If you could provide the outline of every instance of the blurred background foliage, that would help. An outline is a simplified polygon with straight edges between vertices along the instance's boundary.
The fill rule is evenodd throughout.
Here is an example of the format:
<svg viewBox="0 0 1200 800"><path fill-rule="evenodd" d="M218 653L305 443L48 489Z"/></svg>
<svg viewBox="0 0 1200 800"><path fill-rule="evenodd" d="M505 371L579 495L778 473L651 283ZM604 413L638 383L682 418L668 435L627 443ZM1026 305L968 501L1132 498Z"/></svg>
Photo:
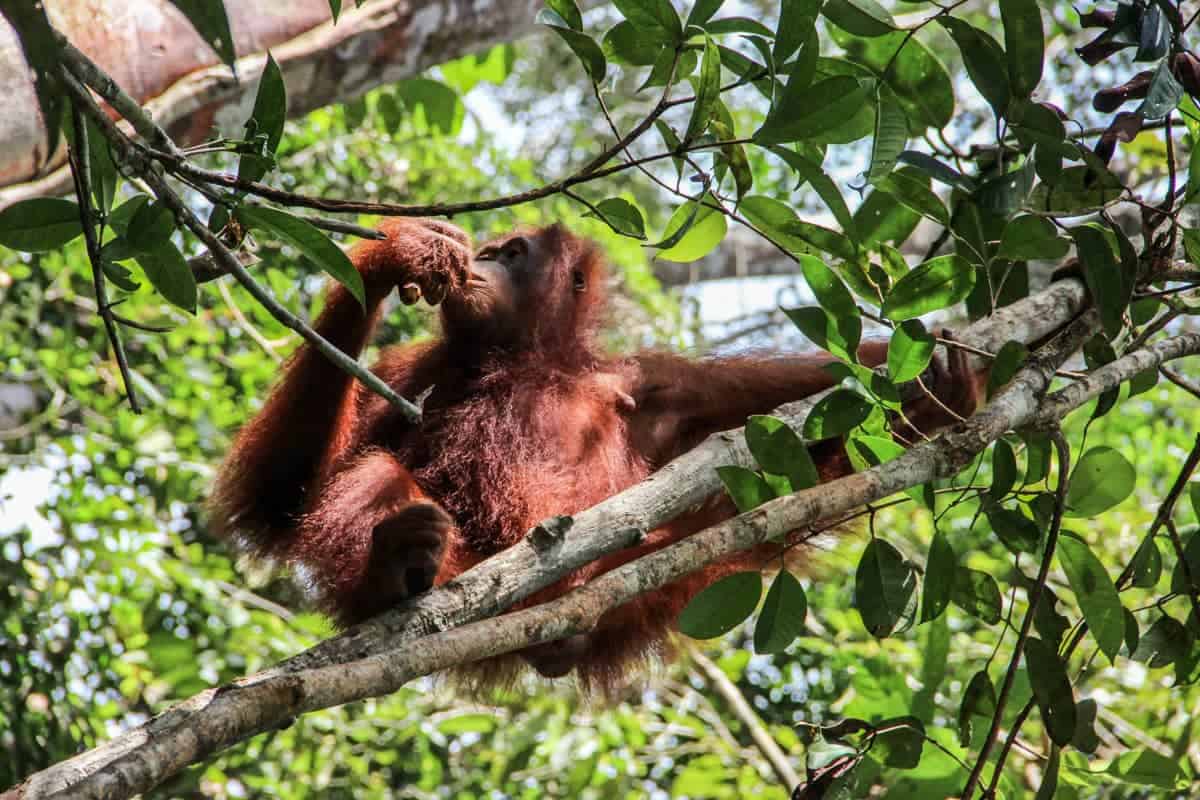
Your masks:
<svg viewBox="0 0 1200 800"><path fill-rule="evenodd" d="M95 308L84 247L78 240L62 252L26 255L0 249L0 379L14 391L24 387L36 397L34 414L0 430L0 787L60 760L194 693L293 655L331 632L320 618L299 611L285 583L246 573L206 534L202 506L214 468L238 426L257 408L296 340L230 281L204 283L194 318L167 306L146 286L123 303L121 314L171 331L126 338L146 413L129 413ZM422 680L389 697L308 715L186 772L155 794L164 797L523 797L785 798L784 792L740 722L701 673L684 658L606 708L583 705L570 688L537 683L483 702L460 699L436 680ZM598 151L608 134L573 55L553 36L541 35L433 70L430 76L458 93L461 104L447 123L404 113L392 86L289 124L280 151L281 184L313 194L408 203L441 202L510 193L564 173ZM852 607L853 573L866 539L860 526L824 541L804 582L810 600L809 631L782 656L750 655L747 630L705 645L708 653L744 693L780 744L800 763L810 726L850 716L874 718L916 713L930 726L952 731L965 683L981 668L1000 675L996 628L956 611L896 638L873 639ZM1195 402L1164 382L1091 425L1086 441L1118 448L1138 469L1135 495L1080 531L1113 564L1126 563L1200 426ZM562 197L454 220L480 239L515 226L559 219L608 248L615 284L612 348L691 346L677 294L662 291L639 244L614 235ZM1122 660L1115 669L1089 655L1082 664L1079 692L1097 699L1101 747L1151 744L1197 761L1193 730L1200 700L1195 686L1174 687L1171 673ZM1088 124L1087 104L1106 74L1074 70L1067 58L1073 13L1067 4L1047 3L1049 98ZM927 747L920 766L886 785L887 798L939 798L962 787L964 750L952 734L932 731L945 750ZM256 274L291 309L310 317L325 279L293 252L262 245ZM1001 577L1012 572L1011 556L993 538L973 529L979 503L967 501L951 510L942 523L972 568ZM878 514L873 524L912 557L924 554L932 529L929 514L902 504ZM641 207L651 228L660 229L673 208L649 183L621 176L595 188L595 197L624 196ZM949 136L961 145L987 136L990 120L981 99L964 82ZM1060 797L1153 797L1157 789L1085 782L1086 757L1060 786ZM1161 179L1165 159L1161 136L1144 136L1118 156L1148 184ZM757 191L818 209L813 193L792 194L793 179L752 151ZM426 335L432 320L429 311L398 306L390 311L380 345ZM1022 741L1002 788L1009 797L1026 796L1020 767L1030 753L1045 754L1043 741ZM641 117L646 109L619 88L612 96L618 125ZM958 51L935 29L925 41L958 75ZM1074 415L1067 436L1079 444L1089 411ZM836 156L861 167L862 149L846 148ZM773 3L740 4L770 21ZM614 12L601 8L587 20L601 28ZM935 678L942 691L923 697L920 688ZM1019 682L1014 701L1023 705L1030 687ZM737 114L759 114L730 100Z"/></svg>

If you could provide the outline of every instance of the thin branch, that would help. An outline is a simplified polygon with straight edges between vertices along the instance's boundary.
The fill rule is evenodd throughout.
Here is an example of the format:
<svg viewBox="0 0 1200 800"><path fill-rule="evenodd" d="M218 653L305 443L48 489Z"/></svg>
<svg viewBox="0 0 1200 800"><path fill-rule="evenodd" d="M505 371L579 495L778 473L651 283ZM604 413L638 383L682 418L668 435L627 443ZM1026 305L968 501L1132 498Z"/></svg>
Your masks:
<svg viewBox="0 0 1200 800"><path fill-rule="evenodd" d="M690 657L704 674L709 684L724 701L736 718L745 726L756 746L770 765L788 793L802 781L786 755L758 715L746 700L738 686L726 675L722 669L697 648L692 647Z"/></svg>
<svg viewBox="0 0 1200 800"><path fill-rule="evenodd" d="M171 188L153 163L147 163L134 145L121 133L69 70L63 69L60 76L76 102L102 129L122 160L132 165L157 197L173 212L177 221L187 228L205 245L221 267L231 273L262 306L284 326L299 334L315 349L348 374L358 379L368 388L399 408L409 421L420 421L421 411L417 406L400 396L376 375L340 350L283 306L254 280L238 259L192 211Z"/></svg>
<svg viewBox="0 0 1200 800"><path fill-rule="evenodd" d="M1039 570L1028 595L1028 605L996 703L995 709L989 730L961 795L962 800L971 800L991 750L997 739L1007 703L1019 669L1021 660L1038 605L1045 588L1060 533L1070 478L1070 447L1060 429L1056 428L1049 434L1057 453L1059 474L1055 495L1055 507ZM1020 730L1020 726L1013 726L1000 751L992 775L990 787L995 787L1007 757Z"/></svg>
<svg viewBox="0 0 1200 800"><path fill-rule="evenodd" d="M108 299L99 242L96 229L97 220L93 211L91 194L90 161L87 126L77 103L72 103L71 112L74 135L74 144L68 155L71 172L74 180L84 238L91 266L98 313L102 320L120 372L125 391L131 410L136 414L141 414L141 408L133 388L131 374L115 318Z"/></svg>
<svg viewBox="0 0 1200 800"><path fill-rule="evenodd" d="M1183 376L1173 369L1165 366L1159 366L1159 372L1172 383L1200 400L1200 385Z"/></svg>

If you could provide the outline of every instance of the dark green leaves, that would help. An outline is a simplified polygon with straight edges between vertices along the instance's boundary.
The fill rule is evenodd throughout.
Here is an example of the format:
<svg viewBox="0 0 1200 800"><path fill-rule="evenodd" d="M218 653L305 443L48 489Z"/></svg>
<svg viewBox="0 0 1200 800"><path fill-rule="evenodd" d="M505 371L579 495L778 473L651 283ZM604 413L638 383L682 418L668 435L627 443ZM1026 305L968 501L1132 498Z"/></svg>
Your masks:
<svg viewBox="0 0 1200 800"><path fill-rule="evenodd" d="M1022 215L1013 219L1005 226L997 257L1012 260L1056 260L1065 256L1070 247L1070 242L1057 234L1057 229L1048 219L1035 215Z"/></svg>
<svg viewBox="0 0 1200 800"><path fill-rule="evenodd" d="M1118 504L1132 492L1136 477L1135 469L1120 452L1108 447L1096 447L1087 451L1072 472L1066 503L1066 517L1090 517L1095 516Z"/></svg>
<svg viewBox="0 0 1200 800"><path fill-rule="evenodd" d="M727 576L709 586L696 595L682 611L678 620L678 628L684 634L696 639L712 639L730 631L753 613L761 596L762 580L758 572L746 571Z"/></svg>
<svg viewBox="0 0 1200 800"><path fill-rule="evenodd" d="M864 626L874 636L882 638L911 623L915 613L916 595L916 576L912 567L895 547L878 538L872 538L860 560L855 579L854 603L862 618Z"/></svg>
<svg viewBox="0 0 1200 800"><path fill-rule="evenodd" d="M608 198L596 204L595 211L590 211L583 216L599 218L617 233L634 238L642 240L646 239L643 216L638 208L628 201L621 198Z"/></svg>
<svg viewBox="0 0 1200 800"><path fill-rule="evenodd" d="M191 313L195 313L197 300L197 287L193 273L179 249L168 238L136 253L134 258L145 273L149 281L162 296L174 305Z"/></svg>
<svg viewBox="0 0 1200 800"><path fill-rule="evenodd" d="M822 12L831 22L851 34L868 37L881 36L892 32L895 28L894 22L887 10L873 0L827 0L822 8Z"/></svg>
<svg viewBox="0 0 1200 800"><path fill-rule="evenodd" d="M805 421L803 432L805 438L815 441L843 435L866 421L873 407L871 403L856 392L849 389L839 388L824 397L814 405Z"/></svg>
<svg viewBox="0 0 1200 800"><path fill-rule="evenodd" d="M1041 531L1037 523L1022 514L1018 511L997 506L991 506L985 512L990 526L1004 545L1015 554L1035 552L1041 537Z"/></svg>
<svg viewBox="0 0 1200 800"><path fill-rule="evenodd" d="M919 266L899 280L885 299L882 309L883 316L899 321L913 318L929 312L941 309L963 300L969 293L975 282L975 271L965 259L957 255L947 255L932 259Z"/></svg>
<svg viewBox="0 0 1200 800"><path fill-rule="evenodd" d="M414 116L419 124L423 123L428 130L436 134L453 136L457 134L462 125L465 110L461 100L456 92L448 86L440 82L424 78L414 78L399 82L396 91L397 97L403 100L405 106Z"/></svg>
<svg viewBox="0 0 1200 800"><path fill-rule="evenodd" d="M82 230L79 207L74 202L59 198L41 197L18 202L0 211L0 245L24 252L40 252L58 249L81 234Z"/></svg>
<svg viewBox="0 0 1200 800"><path fill-rule="evenodd" d="M935 347L935 340L919 320L907 320L896 327L888 346L887 357L888 373L894 383L901 383L912 380L921 375L930 363Z"/></svg>
<svg viewBox="0 0 1200 800"><path fill-rule="evenodd" d="M958 46L969 77L980 93L999 117L1006 116L1011 94L1005 53L991 35L957 18L947 15L937 17L939 23L944 27Z"/></svg>
<svg viewBox="0 0 1200 800"><path fill-rule="evenodd" d="M252 114L245 127L248 149L244 150L239 162L238 175L242 180L259 181L274 165L274 156L282 136L287 107L286 92L279 67L269 53L261 77ZM210 3L214 6L221 7L222 3Z"/></svg>
<svg viewBox="0 0 1200 800"><path fill-rule="evenodd" d="M994 578L989 573L963 567L956 572L951 592L951 601L964 611L988 624L997 624L1001 618L1002 602L999 588Z"/></svg>
<svg viewBox="0 0 1200 800"><path fill-rule="evenodd" d="M809 306L784 310L793 323L810 341L844 361L854 361L861 336L861 319L856 316L835 318L819 307Z"/></svg>
<svg viewBox="0 0 1200 800"><path fill-rule="evenodd" d="M815 137L838 126L859 108L868 96L867 87L856 79L845 75L839 75L821 81L815 84L794 88L791 81L761 127L753 136L759 144L785 143Z"/></svg>
<svg viewBox="0 0 1200 800"><path fill-rule="evenodd" d="M718 475L739 512L744 513L774 498L774 491L761 475L754 471L740 466L722 466L717 468Z"/></svg>
<svg viewBox="0 0 1200 800"><path fill-rule="evenodd" d="M1044 57L1044 37L1040 10L1036 0L1000 0L1000 8L1004 31L1005 52L1007 57L1009 82L1015 97L1028 98L1041 79Z"/></svg>
<svg viewBox="0 0 1200 800"><path fill-rule="evenodd" d="M1127 278L1117 261L1104 228L1089 224L1073 228L1070 232L1075 241L1084 269L1085 279L1099 309L1105 331L1110 337L1115 335L1122 329L1124 312L1129 302L1133 282Z"/></svg>
<svg viewBox="0 0 1200 800"><path fill-rule="evenodd" d="M319 230L303 219L279 210L262 206L242 206L237 211L237 217L249 228L271 234L299 250L302 254L345 286L361 304L365 304L365 292L361 276L343 251Z"/></svg>
<svg viewBox="0 0 1200 800"><path fill-rule="evenodd" d="M754 631L754 650L759 653L781 653L803 632L807 610L807 597L799 581L788 570L780 570L769 588Z"/></svg>
<svg viewBox="0 0 1200 800"><path fill-rule="evenodd" d="M1076 710L1073 694L1064 663L1055 650L1037 637L1030 637L1026 642L1025 653L1026 671L1045 726L1050 737L1057 745L1064 746L1070 742L1074 735L1076 726Z"/></svg>
<svg viewBox="0 0 1200 800"><path fill-rule="evenodd" d="M215 51L224 63L233 68L236 57L233 38L231 34L224 3L211 0L171 0L172 4L182 12L200 35Z"/></svg>
<svg viewBox="0 0 1200 800"><path fill-rule="evenodd" d="M958 558L945 533L939 528L934 532L926 562L923 597L920 620L925 623L940 616L950 601L955 575L958 568Z"/></svg>
<svg viewBox="0 0 1200 800"><path fill-rule="evenodd" d="M771 416L756 415L749 418L745 430L747 444L756 461L764 472L787 477L793 492L814 486L820 481L810 454L798 435L783 421Z"/></svg>
<svg viewBox="0 0 1200 800"><path fill-rule="evenodd" d="M1169 65L1170 59L1164 59L1156 69L1151 81L1147 94L1137 111L1146 120L1160 119L1176 108L1184 94L1184 89L1182 85L1174 76Z"/></svg>
<svg viewBox="0 0 1200 800"><path fill-rule="evenodd" d="M1124 626L1123 610L1114 585L1103 565L1082 539L1066 532L1059 540L1058 553L1060 561L1078 601L1090 630L1101 650L1113 662L1121 647L1124 637Z"/></svg>
<svg viewBox="0 0 1200 800"><path fill-rule="evenodd" d="M966 687L960 707L958 721L960 744L965 747L970 744L973 716L988 718L994 714L996 705L996 694L994 686L985 670L980 670L972 678Z"/></svg>
<svg viewBox="0 0 1200 800"><path fill-rule="evenodd" d="M544 9L538 13L536 21L547 26L560 36L580 60L590 79L597 83L603 80L607 72L607 61L601 48L592 37L579 30L581 23L572 25L572 20L565 19L557 10L558 3L548 3L551 9ZM575 9L575 17L578 17L579 11ZM573 7L575 3L569 3Z"/></svg>
<svg viewBox="0 0 1200 800"><path fill-rule="evenodd" d="M699 76L696 83L696 93L691 116L684 139L688 143L702 133L707 127L719 100L720 92L720 73L721 65L720 52L715 42L706 36L704 40L704 53L701 63Z"/></svg>
<svg viewBox="0 0 1200 800"><path fill-rule="evenodd" d="M580 11L574 0L546 0L546 6L553 11L573 30L582 30L582 16Z"/></svg>
<svg viewBox="0 0 1200 800"><path fill-rule="evenodd" d="M655 34L663 36L672 42L682 41L683 28L680 20L669 0L614 0L614 5L632 25L652 30Z"/></svg>

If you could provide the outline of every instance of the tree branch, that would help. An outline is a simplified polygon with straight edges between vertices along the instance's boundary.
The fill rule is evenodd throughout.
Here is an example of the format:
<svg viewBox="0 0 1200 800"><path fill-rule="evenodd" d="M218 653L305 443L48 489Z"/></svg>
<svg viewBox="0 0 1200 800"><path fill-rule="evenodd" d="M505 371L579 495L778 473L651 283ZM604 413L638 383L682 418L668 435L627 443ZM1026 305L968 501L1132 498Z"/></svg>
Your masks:
<svg viewBox="0 0 1200 800"><path fill-rule="evenodd" d="M278 726L299 713L390 692L419 675L584 631L609 608L767 539L839 515L941 475L952 474L1001 434L1032 419L1057 366L1098 326L1094 312L1080 317L1028 364L988 407L968 421L880 466L769 503L625 565L552 602L494 618L496 614L586 563L635 543L647 532L720 490L715 466L753 463L740 431L719 433L637 485L575 516L541 524L519 543L400 609L389 612L261 673L198 695L110 742L29 778L12 797L39 798L68 790L72 797L126 797L152 788L187 765L254 734ZM1010 338L1036 342L1079 313L1084 299L1083 285L1071 279L1005 308L956 337L974 346L993 351ZM815 398L779 409L794 425L802 422Z"/></svg>

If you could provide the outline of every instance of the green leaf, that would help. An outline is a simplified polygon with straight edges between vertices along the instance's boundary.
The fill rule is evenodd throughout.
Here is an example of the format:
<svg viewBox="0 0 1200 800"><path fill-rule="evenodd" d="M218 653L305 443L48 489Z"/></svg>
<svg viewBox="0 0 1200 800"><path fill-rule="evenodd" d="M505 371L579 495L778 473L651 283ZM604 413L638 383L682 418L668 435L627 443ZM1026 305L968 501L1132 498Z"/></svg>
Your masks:
<svg viewBox="0 0 1200 800"><path fill-rule="evenodd" d="M884 719L875 725L877 732L871 747L871 756L891 768L910 770L916 768L920 760L926 736L924 724L914 716Z"/></svg>
<svg viewBox="0 0 1200 800"><path fill-rule="evenodd" d="M1029 637L1026 642L1025 651L1026 672L1036 700L1042 715L1043 722L1051 739L1060 746L1066 746L1072 739L1076 726L1076 708L1071 685L1066 672L1065 664L1054 649L1036 637Z"/></svg>
<svg viewBox="0 0 1200 800"><path fill-rule="evenodd" d="M807 182L817 193L833 215L846 234L853 239L855 230L853 219L841 192L831 178L827 175L819 164L799 153L777 146L770 146L770 150L785 159L790 167L794 170L803 182Z"/></svg>
<svg viewBox="0 0 1200 800"><path fill-rule="evenodd" d="M975 271L965 259L956 254L937 257L922 264L903 277L895 284L885 300L882 309L883 316L898 321L914 318L923 314L950 306L963 300L970 292L975 280Z"/></svg>
<svg viewBox="0 0 1200 800"><path fill-rule="evenodd" d="M872 538L862 555L856 573L854 597L854 606L859 611L866 629L876 638L884 638L911 623L915 612L916 592L916 572L896 548L882 539Z"/></svg>
<svg viewBox="0 0 1200 800"><path fill-rule="evenodd" d="M1011 491L1016 482L1017 474L1016 457L1011 445L1005 439L998 439L993 448L992 470L993 474L992 484L989 490L989 495L993 500L1000 501Z"/></svg>
<svg viewBox="0 0 1200 800"><path fill-rule="evenodd" d="M1121 453L1111 448L1102 446L1089 449L1080 460L1071 475L1067 498L1065 515L1071 517L1093 517L1118 504L1132 493L1136 477L1135 469Z"/></svg>
<svg viewBox="0 0 1200 800"><path fill-rule="evenodd" d="M669 0L614 0L613 4L629 22L636 26L659 30L673 42L680 42L683 37L683 28L680 20Z"/></svg>
<svg viewBox="0 0 1200 800"><path fill-rule="evenodd" d="M1058 544L1059 559L1091 632L1101 650L1113 662L1123 643L1124 633L1123 609L1114 584L1100 561L1083 540L1065 531Z"/></svg>
<svg viewBox="0 0 1200 800"><path fill-rule="evenodd" d="M682 611L678 619L678 629L684 634L695 639L712 639L727 633L751 615L757 606L762 590L762 579L758 572L743 571L722 578L697 594Z"/></svg>
<svg viewBox="0 0 1200 800"><path fill-rule="evenodd" d="M865 422L870 415L873 405L859 394L849 389L838 388L817 402L813 407L805 421L803 432L805 438L812 441L817 441L843 435Z"/></svg>
<svg viewBox="0 0 1200 800"><path fill-rule="evenodd" d="M1023 342L1011 340L1004 344L996 354L988 381L988 393L989 397L1009 383L1026 360L1029 352Z"/></svg>
<svg viewBox="0 0 1200 800"><path fill-rule="evenodd" d="M701 63L692 112L684 139L685 142L691 142L707 128L720 96L721 59L718 47L710 38L705 36L704 53Z"/></svg>
<svg viewBox="0 0 1200 800"><path fill-rule="evenodd" d="M782 653L797 638L803 634L807 612L807 597L799 581L788 570L781 570L776 576L767 593L755 627L754 636L754 648L757 653Z"/></svg>
<svg viewBox="0 0 1200 800"><path fill-rule="evenodd" d="M1161 754L1149 748L1145 748L1121 754L1110 763L1106 772L1121 781L1142 788L1152 786L1172 790L1180 779L1180 766L1178 760Z"/></svg>
<svg viewBox="0 0 1200 800"><path fill-rule="evenodd" d="M329 2L332 18L335 25L340 15L342 2L339 0L329 0Z"/></svg>
<svg viewBox="0 0 1200 800"><path fill-rule="evenodd" d="M1076 706L1077 711L1076 730L1072 738L1072 746L1083 752L1092 753L1098 749L1100 741L1095 731L1095 723L1098 707L1096 700L1092 698L1087 698L1078 702Z"/></svg>
<svg viewBox="0 0 1200 800"><path fill-rule="evenodd" d="M1020 98L1028 98L1041 80L1044 58L1044 36L1040 8L1035 0L1000 0L1000 9L1004 32L1004 43L1008 64L1009 81L1013 94Z"/></svg>
<svg viewBox="0 0 1200 800"><path fill-rule="evenodd" d="M1188 594L1200 589L1200 534L1194 526L1190 526L1180 533L1185 537L1183 558L1177 561L1171 575L1171 592L1178 594ZM1192 582L1196 582L1196 586L1192 586ZM1189 572L1191 579L1189 582Z"/></svg>
<svg viewBox="0 0 1200 800"><path fill-rule="evenodd" d="M721 146L721 154L728 166L734 177L738 203L753 186L753 173L744 147L740 144L727 144ZM719 139L725 141L730 141L736 138L734 131L726 120L714 117L709 123L711 132ZM719 114L728 117L732 121L728 111L718 99L716 105L719 110Z"/></svg>
<svg viewBox="0 0 1200 800"><path fill-rule="evenodd" d="M83 232L78 204L61 198L39 197L15 203L0 211L0 245L24 252L39 252L56 250L74 239Z"/></svg>
<svg viewBox="0 0 1200 800"><path fill-rule="evenodd" d="M418 120L422 120L431 132L442 135L451 136L457 135L462 126L465 110L459 95L452 89L443 83L425 78L413 78L398 82L396 90L397 96Z"/></svg>
<svg viewBox="0 0 1200 800"><path fill-rule="evenodd" d="M1042 434L1024 432L1022 437L1026 445L1026 472L1024 478L1024 485L1035 484L1044 480L1048 474L1050 458L1050 441L1048 437Z"/></svg>
<svg viewBox="0 0 1200 800"><path fill-rule="evenodd" d="M827 0L822 7L822 14L835 25L852 34L869 37L880 36L890 33L895 29L895 23L888 11L873 0Z"/></svg>
<svg viewBox="0 0 1200 800"><path fill-rule="evenodd" d="M1006 224L996 256L1000 258L1012 260L1033 260L1038 259L1057 260L1065 256L1069 250L1071 242L1067 239L1058 235L1056 227L1048 220L1038 215L1027 214L1014 218Z"/></svg>
<svg viewBox="0 0 1200 800"><path fill-rule="evenodd" d="M995 688L985 669L975 673L965 689L959 711L958 719L959 741L963 747L968 747L972 739L971 730L974 716L989 718L994 714L997 700Z"/></svg>
<svg viewBox="0 0 1200 800"><path fill-rule="evenodd" d="M139 207L133 215L124 238L131 255L148 250L157 249L170 239L176 228L176 220L173 212L159 199Z"/></svg>
<svg viewBox="0 0 1200 800"><path fill-rule="evenodd" d="M838 318L859 316L859 309L843 283L827 265L813 256L803 255L798 257L805 279L822 307L831 315Z"/></svg>
<svg viewBox="0 0 1200 800"><path fill-rule="evenodd" d="M1165 667L1187 658L1194 642L1194 636L1188 628L1173 618L1165 615L1157 620L1141 638L1131 658L1136 661L1144 663L1152 669Z"/></svg>
<svg viewBox="0 0 1200 800"><path fill-rule="evenodd" d="M168 239L148 248L137 252L135 259L159 294L172 304L190 313L195 313L197 300L197 288L194 276L186 260L175 244Z"/></svg>
<svg viewBox="0 0 1200 800"><path fill-rule="evenodd" d="M949 213L939 198L927 185L903 173L893 173L880 180L877 187L890 193L899 201L914 211L945 226L950 224Z"/></svg>
<svg viewBox="0 0 1200 800"><path fill-rule="evenodd" d="M935 619L941 615L949 603L958 567L958 557L944 532L939 528L935 528L926 563L920 621L924 623Z"/></svg>
<svg viewBox="0 0 1200 800"><path fill-rule="evenodd" d="M1011 95L1005 54L998 43L990 34L971 25L963 20L947 15L941 15L936 19L948 32L960 51L969 78L994 111L997 117L1006 117Z"/></svg>
<svg viewBox="0 0 1200 800"><path fill-rule="evenodd" d="M632 66L652 66L656 61L660 52L668 40L660 29L639 27L626 20L617 24L605 34L601 44L602 53L609 59L617 63Z"/></svg>
<svg viewBox="0 0 1200 800"><path fill-rule="evenodd" d="M1119 333L1123 325L1123 315L1131 296L1132 284L1126 281L1123 271L1117 262L1105 231L1097 225L1088 224L1071 229L1070 234L1075 240L1087 284L1099 309L1105 332L1111 337Z"/></svg>
<svg viewBox="0 0 1200 800"><path fill-rule="evenodd" d="M252 113L245 126L247 139L254 142L253 152L244 152L239 160L238 175L242 180L259 181L274 166L274 157L280 142L287 113L286 91L280 69L269 52L260 80ZM222 3L212 3L218 7Z"/></svg>
<svg viewBox="0 0 1200 800"><path fill-rule="evenodd" d="M723 4L724 0L696 0L688 17L685 23L685 28L692 25L703 26L711 19L716 12Z"/></svg>
<svg viewBox="0 0 1200 800"><path fill-rule="evenodd" d="M1002 601L998 585L990 574L969 568L961 567L956 573L951 592L951 601L965 612L990 625L998 623L1001 618Z"/></svg>
<svg viewBox="0 0 1200 800"><path fill-rule="evenodd" d="M718 246L727 232L727 223L724 214L705 203L693 201L677 208L668 222L664 231L664 239L654 247L662 248L654 257L664 260L681 263L688 263L702 258ZM710 196L706 195L708 202L714 202Z"/></svg>
<svg viewBox="0 0 1200 800"><path fill-rule="evenodd" d="M242 205L237 209L236 214L243 224L252 229L268 233L294 247L303 255L343 285L365 307L365 290L361 276L343 251L318 229L304 219L276 209L263 206Z"/></svg>
<svg viewBox="0 0 1200 800"><path fill-rule="evenodd" d="M107 140L98 125L89 117L84 114L84 124L86 128L88 145L91 191L97 207L104 213L110 209L114 200L118 174ZM63 125L68 134L67 139L72 148L76 147L73 124L68 123Z"/></svg>
<svg viewBox="0 0 1200 800"><path fill-rule="evenodd" d="M974 192L977 187L975 180L933 157L917 151L907 150L899 154L896 161L916 168L916 172L908 171L916 179L919 175L927 186L928 182L923 176L927 176L949 187L962 189L968 192Z"/></svg>
<svg viewBox="0 0 1200 800"><path fill-rule="evenodd" d="M745 428L745 434L748 446L757 463L764 472L787 476L793 492L817 485L819 477L809 451L800 438L786 423L775 417L763 415L755 415L748 418Z"/></svg>
<svg viewBox="0 0 1200 800"><path fill-rule="evenodd" d="M989 506L985 512L990 526L1004 545L1013 553L1017 555L1036 552L1041 538L1041 531L1037 523L1015 510L997 506Z"/></svg>
<svg viewBox="0 0 1200 800"><path fill-rule="evenodd" d="M756 142L762 145L782 143L814 138L833 129L845 121L851 110L857 111L868 96L868 87L851 76L839 75L814 84L793 89L792 80L754 136Z"/></svg>
<svg viewBox="0 0 1200 800"><path fill-rule="evenodd" d="M1133 586L1139 588L1153 588L1161 577L1163 566L1162 556L1153 537L1148 535L1143 540L1130 563L1130 573Z"/></svg>
<svg viewBox="0 0 1200 800"><path fill-rule="evenodd" d="M815 27L820 4L809 0L781 0L780 7L779 21L772 50L773 61L778 64L784 63L796 52L810 35L815 33Z"/></svg>
<svg viewBox="0 0 1200 800"><path fill-rule="evenodd" d="M224 3L211 0L169 0L173 5L181 11L200 35L215 51L222 61L233 69L235 65L236 54Z"/></svg>
<svg viewBox="0 0 1200 800"><path fill-rule="evenodd" d="M889 376L896 383L902 383L913 380L922 374L929 365L936 345L934 338L919 320L905 320L896 327L888 346L887 355L887 364Z"/></svg>
<svg viewBox="0 0 1200 800"><path fill-rule="evenodd" d="M638 208L628 201L621 198L608 198L595 205L596 212L589 211L582 216L599 218L617 233L641 240L646 239L643 216Z"/></svg>
<svg viewBox="0 0 1200 800"><path fill-rule="evenodd" d="M914 134L927 127L942 128L949 124L954 115L955 105L954 85L944 64L919 38L910 37L907 32L897 31L873 38L849 35L834 27L831 32L837 44L846 50L847 58L856 64L862 64L872 69L865 77L880 76L890 90L881 102L899 102ZM821 65L828 65L829 61L822 61Z"/></svg>
<svg viewBox="0 0 1200 800"><path fill-rule="evenodd" d="M566 22L567 26L578 31L582 30L583 23L581 13L574 0L546 0L546 6Z"/></svg>
<svg viewBox="0 0 1200 800"><path fill-rule="evenodd" d="M544 9L536 16L536 22L547 26L560 36L580 60L591 81L595 83L601 82L607 74L607 62L603 51L592 37L565 23L562 17L549 9Z"/></svg>
<svg viewBox="0 0 1200 800"><path fill-rule="evenodd" d="M1169 59L1164 59L1155 70L1146 96L1136 112L1147 120L1155 120L1164 117L1178 106L1179 102L1184 95L1184 89L1182 85L1174 76L1169 66Z"/></svg>
<svg viewBox="0 0 1200 800"><path fill-rule="evenodd" d="M866 179L868 183L878 183L891 173L906 145L908 136L908 119L902 106L887 87L880 83L877 91L874 133L870 158Z"/></svg>
<svg viewBox="0 0 1200 800"><path fill-rule="evenodd" d="M752 509L763 503L775 498L776 494L760 474L740 466L723 466L717 468L718 475L739 512L743 513Z"/></svg>
<svg viewBox="0 0 1200 800"><path fill-rule="evenodd" d="M837 318L831 316L821 308L813 306L783 310L802 333L816 345L844 361L856 361L862 326L861 320L858 316Z"/></svg>

